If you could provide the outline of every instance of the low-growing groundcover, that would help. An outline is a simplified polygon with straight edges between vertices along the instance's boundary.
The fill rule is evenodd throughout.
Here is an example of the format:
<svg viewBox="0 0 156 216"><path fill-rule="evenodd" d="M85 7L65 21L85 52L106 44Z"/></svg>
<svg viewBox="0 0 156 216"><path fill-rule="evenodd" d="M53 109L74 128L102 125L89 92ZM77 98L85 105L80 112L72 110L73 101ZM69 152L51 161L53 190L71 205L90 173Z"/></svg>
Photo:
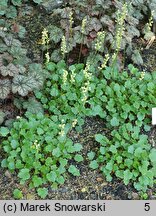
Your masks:
<svg viewBox="0 0 156 216"><path fill-rule="evenodd" d="M88 63L84 66L83 64L76 64L68 67L63 60L56 64L50 62L46 64L46 68L50 73L49 77L41 91L36 91L35 95L38 101L42 103L44 109L44 113L33 114L28 111L24 116L17 119L13 124L12 128L0 127L0 134L3 139L1 145L5 153L1 162L1 166L8 169L12 172L16 171L20 180L21 184L28 183L30 188L36 188L38 195L42 198L46 198L48 191L47 184L54 189L65 182L70 174L76 177L82 175L78 167L83 163L88 163L88 169L93 170L99 170L107 181L112 181L113 175L122 180L125 185L132 183L136 190L146 192L148 188L153 187L156 175L156 149L152 147L148 140L148 132L151 128L151 108L155 106L156 102L155 96L156 88L156 72L151 73L144 73L137 70L133 65L129 65L128 70L120 72L115 68L108 67L102 70L97 70ZM85 146L80 143L74 143L68 136L69 132L74 129L80 133L86 116L99 116L103 121L107 130L105 134L98 133L91 135L97 146L90 148L86 155L82 155L82 151ZM21 194L18 190L14 191L16 198L20 198Z"/></svg>

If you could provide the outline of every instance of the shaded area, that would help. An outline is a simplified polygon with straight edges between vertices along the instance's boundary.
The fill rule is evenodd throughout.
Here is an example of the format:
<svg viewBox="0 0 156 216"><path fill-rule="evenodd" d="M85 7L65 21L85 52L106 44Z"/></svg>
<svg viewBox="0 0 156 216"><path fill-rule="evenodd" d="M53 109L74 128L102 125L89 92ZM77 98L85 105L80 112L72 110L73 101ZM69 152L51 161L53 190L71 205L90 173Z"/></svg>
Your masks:
<svg viewBox="0 0 156 216"><path fill-rule="evenodd" d="M88 162L86 155L90 149L94 150L94 149L98 148L97 144L94 139L94 135L97 133L106 133L106 129L103 120L99 118L96 117L92 118L86 118L83 128L82 132L78 133L74 130L71 131L69 135L75 142L81 142L84 148L83 150L84 162L79 165L79 169L81 174L78 178L67 174L67 178L65 184L61 186L56 190L51 189L50 185L45 185L48 189L48 195L46 199L59 200L68 200L66 199L73 200L103 200L101 199L110 200L127 200L142 199L139 193L134 188L132 184L125 186L121 180L114 177L112 182L106 182L104 176L96 170L88 169L89 160ZM27 184L23 185L20 185L16 173L11 174L8 170L0 169L0 191L1 191L0 195L0 199L14 199L13 195L13 191L16 187L21 190L23 194L23 199L42 199L36 195L35 189L30 190ZM156 184L153 188L147 191L148 199L156 199Z"/></svg>

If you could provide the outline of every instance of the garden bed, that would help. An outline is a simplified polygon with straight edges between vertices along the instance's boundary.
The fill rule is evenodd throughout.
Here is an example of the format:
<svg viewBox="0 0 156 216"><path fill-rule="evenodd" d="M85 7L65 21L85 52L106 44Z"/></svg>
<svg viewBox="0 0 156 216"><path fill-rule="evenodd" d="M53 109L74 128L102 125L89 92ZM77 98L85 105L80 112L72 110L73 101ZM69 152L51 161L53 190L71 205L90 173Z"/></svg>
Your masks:
<svg viewBox="0 0 156 216"><path fill-rule="evenodd" d="M81 175L80 177L76 177L68 176L69 177L64 185L60 186L57 190L52 190L49 185L45 185L48 189L48 195L47 199L60 200L75 200L79 199L83 200L132 200L147 199L156 200L156 185L154 185L153 189L149 189L146 193L140 193L135 190L132 184L125 186L122 181L114 177L111 183L107 182L102 174L97 171L88 170L88 162L87 160L79 167ZM0 180L0 189L1 193L0 195L0 199L14 199L13 192L16 187L21 190L23 194L23 199L40 199L34 189L32 190L29 189L28 185L23 186L19 184L19 180L17 177L16 173L12 174L7 170L1 169L0 172L1 177ZM76 143L78 141L83 144L84 149L83 154L85 156L87 151L92 147L96 148L96 144L92 137L95 134L100 132L105 133L105 128L104 124L102 120L98 118L90 118L92 119L87 118L83 127L83 133L77 133L73 131L69 134Z"/></svg>

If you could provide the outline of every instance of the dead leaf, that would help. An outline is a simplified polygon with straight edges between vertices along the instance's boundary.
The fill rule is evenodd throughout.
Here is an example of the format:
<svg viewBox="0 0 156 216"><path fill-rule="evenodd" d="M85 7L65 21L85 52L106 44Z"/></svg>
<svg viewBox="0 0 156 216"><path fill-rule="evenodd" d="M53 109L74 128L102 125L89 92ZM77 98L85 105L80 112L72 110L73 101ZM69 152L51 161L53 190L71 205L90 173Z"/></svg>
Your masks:
<svg viewBox="0 0 156 216"><path fill-rule="evenodd" d="M97 182L99 182L103 181L103 178L99 177L95 180L97 180Z"/></svg>
<svg viewBox="0 0 156 216"><path fill-rule="evenodd" d="M19 32L19 28L18 24L14 23L12 27L12 31L15 33L18 33Z"/></svg>

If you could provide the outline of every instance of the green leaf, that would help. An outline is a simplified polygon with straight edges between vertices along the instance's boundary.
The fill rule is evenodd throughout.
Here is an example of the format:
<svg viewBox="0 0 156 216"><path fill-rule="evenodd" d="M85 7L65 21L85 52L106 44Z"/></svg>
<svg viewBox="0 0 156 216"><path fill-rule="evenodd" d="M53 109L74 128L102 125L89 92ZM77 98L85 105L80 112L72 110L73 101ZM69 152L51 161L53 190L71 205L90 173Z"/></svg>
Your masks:
<svg viewBox="0 0 156 216"><path fill-rule="evenodd" d="M16 160L16 168L18 169L22 169L24 166L21 161L22 160L17 159L19 160Z"/></svg>
<svg viewBox="0 0 156 216"><path fill-rule="evenodd" d="M81 82L82 84L83 79L84 79L82 75L80 74L76 74L75 78L76 82L80 84Z"/></svg>
<svg viewBox="0 0 156 216"><path fill-rule="evenodd" d="M74 151L77 152L81 151L82 147L82 145L78 143L74 144L73 148L74 146Z"/></svg>
<svg viewBox="0 0 156 216"><path fill-rule="evenodd" d="M74 40L77 44L81 44L82 42L82 38L83 40L82 35L79 31L74 31L74 37L73 35ZM82 69L83 69L83 68L82 67Z"/></svg>
<svg viewBox="0 0 156 216"><path fill-rule="evenodd" d="M33 176L32 180L35 188L36 187L37 187L43 184L43 182L42 178L35 175L36 176Z"/></svg>
<svg viewBox="0 0 156 216"><path fill-rule="evenodd" d="M57 27L58 26L50 25L48 26L48 30L50 34L49 38L50 36L50 40L54 41L56 43L60 42L62 38L63 34L64 36L62 29Z"/></svg>
<svg viewBox="0 0 156 216"><path fill-rule="evenodd" d="M5 168L4 167L6 168L8 164L7 161L7 159L3 159L1 162L1 167Z"/></svg>
<svg viewBox="0 0 156 216"><path fill-rule="evenodd" d="M151 92L153 92L155 88L155 84L151 82L147 84L147 89Z"/></svg>
<svg viewBox="0 0 156 216"><path fill-rule="evenodd" d="M61 156L61 152L59 147L58 147L54 149L53 149L52 153L54 157L58 157L57 158Z"/></svg>
<svg viewBox="0 0 156 216"><path fill-rule="evenodd" d="M80 176L80 172L79 171L74 165L70 165L68 171L75 176Z"/></svg>
<svg viewBox="0 0 156 216"><path fill-rule="evenodd" d="M70 64L69 69L71 72L75 72L76 70L76 66L75 65L71 65Z"/></svg>
<svg viewBox="0 0 156 216"><path fill-rule="evenodd" d="M66 168L65 167L60 165L57 171L58 171L59 174L62 174L66 172Z"/></svg>
<svg viewBox="0 0 156 216"><path fill-rule="evenodd" d="M27 111L31 113L36 114L40 112L43 113L43 108L40 102L35 99L34 97L30 97L28 100L28 101L23 102L23 108L26 109L27 109Z"/></svg>
<svg viewBox="0 0 156 216"><path fill-rule="evenodd" d="M117 156L116 159L117 163L121 163L122 161L122 157L121 156Z"/></svg>
<svg viewBox="0 0 156 216"><path fill-rule="evenodd" d="M43 2L43 0L32 0L36 3L39 4Z"/></svg>
<svg viewBox="0 0 156 216"><path fill-rule="evenodd" d="M88 153L87 154L89 160L93 160L95 156L95 152L92 151Z"/></svg>
<svg viewBox="0 0 156 216"><path fill-rule="evenodd" d="M92 115L94 116L98 115L102 118L104 118L106 115L106 113L105 113L100 105L97 105L93 107L92 110Z"/></svg>
<svg viewBox="0 0 156 216"><path fill-rule="evenodd" d="M127 167L131 168L132 164L133 164L133 160L132 160L128 158L126 158L124 162L124 163Z"/></svg>
<svg viewBox="0 0 156 216"><path fill-rule="evenodd" d="M4 99L7 98L7 97L10 92L11 88L11 84L10 80L6 79L2 79L1 81L0 79L0 99Z"/></svg>
<svg viewBox="0 0 156 216"><path fill-rule="evenodd" d="M90 162L89 167L93 169L96 169L100 166L99 165L96 160L94 160Z"/></svg>
<svg viewBox="0 0 156 216"><path fill-rule="evenodd" d="M65 167L68 163L68 160L63 158L60 158L59 162L61 166Z"/></svg>
<svg viewBox="0 0 156 216"><path fill-rule="evenodd" d="M47 157L45 160L46 167L47 166L51 166L53 162L52 157ZM50 145L46 146L46 150L47 152L51 152L52 151L52 147L53 146Z"/></svg>
<svg viewBox="0 0 156 216"><path fill-rule="evenodd" d="M37 66L36 68L34 67L35 68L33 72L31 72L30 68L29 71L27 81L28 83L27 84L32 87L32 90L41 88L43 86L44 80L44 75L45 77L44 73L44 70L40 71L41 72L37 71L37 69L39 70Z"/></svg>
<svg viewBox="0 0 156 216"><path fill-rule="evenodd" d="M137 109L139 109L140 105L140 102L139 101L135 101L133 104L133 106Z"/></svg>
<svg viewBox="0 0 156 216"><path fill-rule="evenodd" d="M0 127L0 136L5 137L9 134L9 129L6 127Z"/></svg>
<svg viewBox="0 0 156 216"><path fill-rule="evenodd" d="M96 134L95 136L95 140L100 143L102 142L104 137L103 136L102 134Z"/></svg>
<svg viewBox="0 0 156 216"><path fill-rule="evenodd" d="M0 125L3 123L5 115L7 115L2 111L0 109Z"/></svg>
<svg viewBox="0 0 156 216"><path fill-rule="evenodd" d="M106 69L107 70L103 70L102 73L103 73L105 78L109 80L111 76L111 75L110 71Z"/></svg>
<svg viewBox="0 0 156 216"><path fill-rule="evenodd" d="M139 147L135 150L134 154L136 157L140 157L141 154L143 150L141 147Z"/></svg>
<svg viewBox="0 0 156 216"><path fill-rule="evenodd" d="M105 92L108 96L113 97L114 97L114 94L112 88L111 88L108 86L106 86L106 88Z"/></svg>
<svg viewBox="0 0 156 216"><path fill-rule="evenodd" d="M134 188L139 191L146 191L146 189L144 185L143 185L139 182L135 182L134 184Z"/></svg>
<svg viewBox="0 0 156 216"><path fill-rule="evenodd" d="M139 171L140 171L142 175L147 175L147 171L149 163L148 161L143 161L143 162L142 166L139 166Z"/></svg>
<svg viewBox="0 0 156 216"><path fill-rule="evenodd" d="M22 199L23 197L23 195L21 191L22 190L16 189L13 191L13 195L15 199Z"/></svg>
<svg viewBox="0 0 156 216"><path fill-rule="evenodd" d="M8 18L12 18L12 19L16 17L17 15L17 11L15 7L11 5L11 7L10 5L7 9L6 17Z"/></svg>
<svg viewBox="0 0 156 216"><path fill-rule="evenodd" d="M54 182L51 186L52 189L57 190L58 188L58 183L56 182Z"/></svg>
<svg viewBox="0 0 156 216"><path fill-rule="evenodd" d="M101 146L100 148L100 152L103 156L106 152L106 148Z"/></svg>
<svg viewBox="0 0 156 216"><path fill-rule="evenodd" d="M42 97L42 93L36 90L35 93L35 95L37 99L41 99Z"/></svg>
<svg viewBox="0 0 156 216"><path fill-rule="evenodd" d="M55 62L57 62L61 61L62 58L61 51L60 49L56 49L52 52L51 56L51 60Z"/></svg>
<svg viewBox="0 0 156 216"><path fill-rule="evenodd" d="M155 163L156 161L156 149L152 149L149 155L149 157L151 161L151 162Z"/></svg>
<svg viewBox="0 0 156 216"><path fill-rule="evenodd" d="M8 164L8 168L11 170L14 170L15 169L15 165L14 161L11 160Z"/></svg>
<svg viewBox="0 0 156 216"><path fill-rule="evenodd" d="M106 175L106 180L109 182L113 181L112 180L112 176L109 174Z"/></svg>
<svg viewBox="0 0 156 216"><path fill-rule="evenodd" d="M56 67L56 64L52 62L48 62L46 65L46 69L50 71L55 71Z"/></svg>
<svg viewBox="0 0 156 216"><path fill-rule="evenodd" d="M18 141L16 140L11 140L11 145L13 149L16 149L19 145Z"/></svg>
<svg viewBox="0 0 156 216"><path fill-rule="evenodd" d="M143 187L144 186L149 185L150 182L148 176L143 176L143 175L139 177L139 181Z"/></svg>
<svg viewBox="0 0 156 216"><path fill-rule="evenodd" d="M132 84L130 80L128 80L126 81L124 86L128 89L132 88L131 87L131 83Z"/></svg>
<svg viewBox="0 0 156 216"><path fill-rule="evenodd" d="M141 56L139 51L138 50L134 50L132 55L132 59L134 63L138 65L142 65L143 64L143 60Z"/></svg>
<svg viewBox="0 0 156 216"><path fill-rule="evenodd" d="M144 119L145 115L146 114L142 114L140 111L137 115L139 121L142 121Z"/></svg>
<svg viewBox="0 0 156 216"><path fill-rule="evenodd" d="M151 130L151 127L148 125L144 125L144 130L147 132Z"/></svg>
<svg viewBox="0 0 156 216"><path fill-rule="evenodd" d="M66 67L66 63L63 59L62 61L62 57L61 59L57 64L57 69L59 70L67 68Z"/></svg>
<svg viewBox="0 0 156 216"><path fill-rule="evenodd" d="M111 161L106 164L106 169L110 171L114 170L113 169L113 162Z"/></svg>
<svg viewBox="0 0 156 216"><path fill-rule="evenodd" d="M91 18L87 20L87 25L86 23L87 27L88 32L89 31L90 31L94 29L97 33L102 27L101 22L96 18L92 18L91 16Z"/></svg>
<svg viewBox="0 0 156 216"><path fill-rule="evenodd" d="M21 37L22 39L25 38L26 31L25 27L24 27L20 25L18 25L19 29L18 35L20 39Z"/></svg>
<svg viewBox="0 0 156 216"><path fill-rule="evenodd" d="M132 180L133 175L128 169L124 171L124 184L127 185L128 185L128 184L130 180L131 178Z"/></svg>
<svg viewBox="0 0 156 216"><path fill-rule="evenodd" d="M37 128L37 134L40 135L44 134L44 130L41 128Z"/></svg>
<svg viewBox="0 0 156 216"><path fill-rule="evenodd" d="M117 170L115 173L117 177L123 179L124 175L123 170Z"/></svg>
<svg viewBox="0 0 156 216"><path fill-rule="evenodd" d="M133 154L134 152L134 146L132 145L128 147L128 153L129 153Z"/></svg>
<svg viewBox="0 0 156 216"><path fill-rule="evenodd" d="M25 168L23 169L21 169L18 174L18 177L22 179L24 181L29 179L30 178L29 169Z"/></svg>
<svg viewBox="0 0 156 216"><path fill-rule="evenodd" d="M47 197L46 196L48 195L48 189L46 188L38 188L37 191L38 195L43 199Z"/></svg>
<svg viewBox="0 0 156 216"><path fill-rule="evenodd" d="M18 6L20 6L22 4L22 0L11 0L13 4L13 5Z"/></svg>
<svg viewBox="0 0 156 216"><path fill-rule="evenodd" d="M9 3L5 0L1 0L0 3L1 10L0 11L0 15L4 15L5 14L5 10L6 10L8 6L7 3Z"/></svg>
<svg viewBox="0 0 156 216"><path fill-rule="evenodd" d="M74 158L75 160L75 161L79 162L83 161L83 159L82 155L78 154L76 154Z"/></svg>
<svg viewBox="0 0 156 216"><path fill-rule="evenodd" d="M25 96L27 95L30 90L31 92L34 86L32 82L31 84L29 81L29 78L23 75L18 75L14 77L13 80L12 87L12 91L14 94L18 92L21 96Z"/></svg>
<svg viewBox="0 0 156 216"><path fill-rule="evenodd" d="M57 182L60 184L64 184L65 180L63 176L59 176L58 178L57 176Z"/></svg>
<svg viewBox="0 0 156 216"><path fill-rule="evenodd" d="M59 92L57 88L53 87L50 92L50 95L55 97L59 95Z"/></svg>
<svg viewBox="0 0 156 216"><path fill-rule="evenodd" d="M112 145L111 145L109 149L109 152L110 150L113 154L117 153L117 151L116 146Z"/></svg>
<svg viewBox="0 0 156 216"><path fill-rule="evenodd" d="M114 87L113 87L115 92L119 92L120 90L120 85L117 83L115 83Z"/></svg>
<svg viewBox="0 0 156 216"><path fill-rule="evenodd" d="M52 171L46 175L47 180L51 182L55 182L57 178L57 176L56 172Z"/></svg>
<svg viewBox="0 0 156 216"><path fill-rule="evenodd" d="M3 76L7 76L8 75L13 77L19 73L19 68L14 65L15 64L10 63L6 66L2 66L1 69L1 73Z"/></svg>
<svg viewBox="0 0 156 216"><path fill-rule="evenodd" d="M127 130L132 131L133 131L133 127L131 123L127 123L126 126Z"/></svg>
<svg viewBox="0 0 156 216"><path fill-rule="evenodd" d="M113 127L119 126L119 120L115 117L113 117L110 122Z"/></svg>

